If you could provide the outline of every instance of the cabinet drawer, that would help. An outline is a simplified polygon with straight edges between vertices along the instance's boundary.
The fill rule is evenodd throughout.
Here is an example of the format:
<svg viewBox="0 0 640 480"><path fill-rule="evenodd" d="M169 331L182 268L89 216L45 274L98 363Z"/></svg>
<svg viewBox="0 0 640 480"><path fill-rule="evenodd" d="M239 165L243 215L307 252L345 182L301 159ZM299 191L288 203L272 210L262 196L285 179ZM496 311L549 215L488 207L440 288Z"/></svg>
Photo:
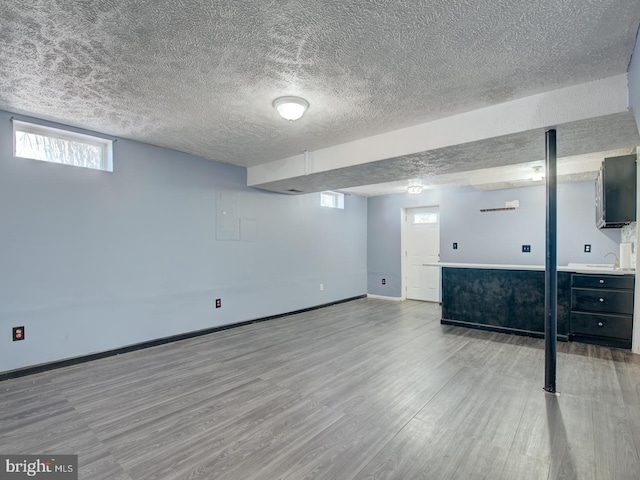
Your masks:
<svg viewBox="0 0 640 480"><path fill-rule="evenodd" d="M572 312L571 314L570 327L571 333L595 336L617 338L631 340L632 332L632 317L627 315L603 315Z"/></svg>
<svg viewBox="0 0 640 480"><path fill-rule="evenodd" d="M633 314L633 290L617 290L572 288L572 311L587 311L620 314Z"/></svg>
<svg viewBox="0 0 640 480"><path fill-rule="evenodd" d="M576 287L593 288L634 289L634 276L626 275L612 276L614 275L588 275L572 274L572 286Z"/></svg>

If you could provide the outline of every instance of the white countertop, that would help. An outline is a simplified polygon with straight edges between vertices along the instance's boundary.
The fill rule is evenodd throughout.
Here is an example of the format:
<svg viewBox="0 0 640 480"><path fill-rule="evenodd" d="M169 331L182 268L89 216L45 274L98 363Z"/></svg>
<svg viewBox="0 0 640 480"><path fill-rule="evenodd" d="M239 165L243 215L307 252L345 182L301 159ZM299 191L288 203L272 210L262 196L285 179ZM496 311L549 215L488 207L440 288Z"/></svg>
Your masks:
<svg viewBox="0 0 640 480"><path fill-rule="evenodd" d="M424 264L424 266L433 266L457 268L493 269L517 270L545 271L545 265L524 265L502 264L491 264L461 263L439 262ZM558 266L556 271L563 271L581 273L614 275L635 274L635 270L623 269L613 269L613 267L589 267L588 265L580 266L571 265L573 266Z"/></svg>

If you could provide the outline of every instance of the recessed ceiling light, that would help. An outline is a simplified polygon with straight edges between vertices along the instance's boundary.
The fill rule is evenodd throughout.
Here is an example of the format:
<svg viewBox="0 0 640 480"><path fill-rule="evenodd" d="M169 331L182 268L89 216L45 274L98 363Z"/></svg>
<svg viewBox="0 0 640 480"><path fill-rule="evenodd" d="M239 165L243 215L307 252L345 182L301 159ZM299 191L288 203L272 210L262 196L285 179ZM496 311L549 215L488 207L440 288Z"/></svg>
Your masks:
<svg viewBox="0 0 640 480"><path fill-rule="evenodd" d="M421 185L410 185L407 190L409 194L419 194L422 192L423 188Z"/></svg>
<svg viewBox="0 0 640 480"><path fill-rule="evenodd" d="M299 97L289 96L285 96L276 99L273 103L273 105L280 115L287 120L292 121L296 120L302 117L305 112L309 107L309 104L306 100Z"/></svg>

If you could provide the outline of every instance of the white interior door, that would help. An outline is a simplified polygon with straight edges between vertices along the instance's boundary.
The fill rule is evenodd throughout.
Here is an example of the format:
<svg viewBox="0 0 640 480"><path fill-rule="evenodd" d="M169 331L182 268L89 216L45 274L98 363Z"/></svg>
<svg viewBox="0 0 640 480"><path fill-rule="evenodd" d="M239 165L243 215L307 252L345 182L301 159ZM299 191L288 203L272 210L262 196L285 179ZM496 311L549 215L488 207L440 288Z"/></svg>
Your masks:
<svg viewBox="0 0 640 480"><path fill-rule="evenodd" d="M439 207L422 207L406 209L406 228L406 275L405 284L407 289L406 294L407 298L411 299L436 302L440 302L440 267L432 266L425 266L425 264L439 262L440 253L439 220Z"/></svg>

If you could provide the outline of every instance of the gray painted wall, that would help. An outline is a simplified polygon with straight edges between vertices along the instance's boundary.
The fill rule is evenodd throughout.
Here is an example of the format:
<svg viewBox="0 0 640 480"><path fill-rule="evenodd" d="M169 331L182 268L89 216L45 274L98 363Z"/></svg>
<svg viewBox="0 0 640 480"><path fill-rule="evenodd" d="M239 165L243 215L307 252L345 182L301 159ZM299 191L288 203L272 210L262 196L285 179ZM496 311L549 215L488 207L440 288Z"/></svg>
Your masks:
<svg viewBox="0 0 640 480"><path fill-rule="evenodd" d="M401 212L403 208L439 205L441 216L440 233L442 262L521 264L545 264L545 186L534 186L523 188L483 192L470 187L426 190L421 195L397 194L368 198L368 235L367 240L368 262L368 293L393 297L401 297ZM558 265L565 265L570 262L591 263L612 263L612 257L603 258L608 251L618 252L620 240L620 229L598 230L595 226L594 181L558 185ZM513 211L481 213L479 209L504 207L506 201L519 200L521 206ZM522 244L531 244L532 253L521 253ZM592 253L583 253L584 244L592 244ZM452 250L452 242L458 242L458 250ZM381 278L386 278L386 285L381 284Z"/></svg>
<svg viewBox="0 0 640 480"><path fill-rule="evenodd" d="M629 95L630 106L633 108L637 124L640 129L640 34L636 40L636 44L631 59L628 71Z"/></svg>
<svg viewBox="0 0 640 480"><path fill-rule="evenodd" d="M630 105L634 112L638 128L640 129L640 35L636 39L636 43L629 67L628 72L629 94L629 99ZM634 353L640 353L640 301L636 300L635 304L632 349ZM640 298L640 283L636 282L635 299ZM637 211L640 211L640 193L638 196ZM638 172L638 184L640 184L640 169ZM634 234L637 241L637 225ZM638 243L636 240L634 247L637 247Z"/></svg>
<svg viewBox="0 0 640 480"><path fill-rule="evenodd" d="M9 114L0 111L0 372L110 349L167 336L296 310L366 293L366 198L348 195L344 211L319 207L319 194L284 196L246 188L245 169L127 140L117 140L114 149L114 173L108 173L12 157L12 127ZM220 191L238 195L238 217L257 221L256 241L216 240L216 202ZM26 326L26 340L11 342L11 326ZM222 298L222 309L214 309L215 298Z"/></svg>

